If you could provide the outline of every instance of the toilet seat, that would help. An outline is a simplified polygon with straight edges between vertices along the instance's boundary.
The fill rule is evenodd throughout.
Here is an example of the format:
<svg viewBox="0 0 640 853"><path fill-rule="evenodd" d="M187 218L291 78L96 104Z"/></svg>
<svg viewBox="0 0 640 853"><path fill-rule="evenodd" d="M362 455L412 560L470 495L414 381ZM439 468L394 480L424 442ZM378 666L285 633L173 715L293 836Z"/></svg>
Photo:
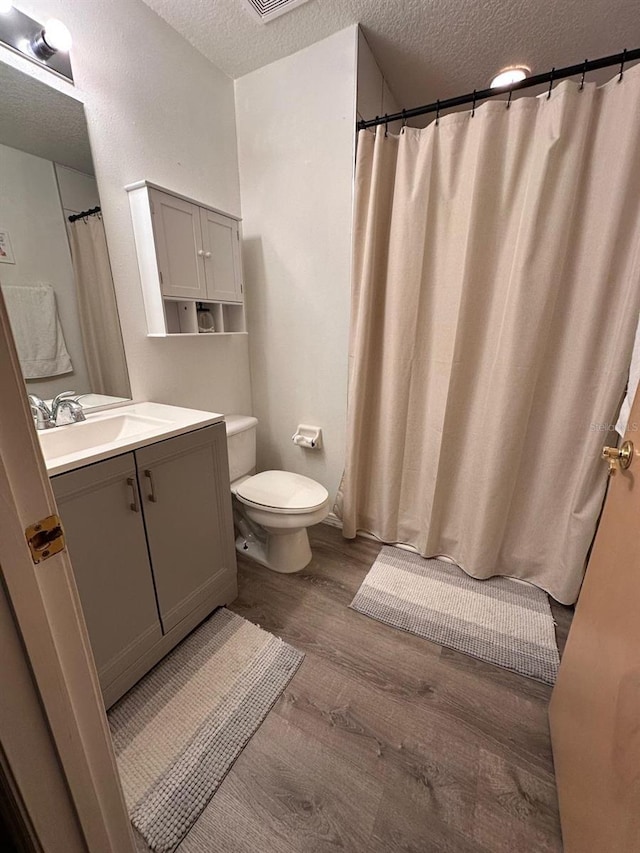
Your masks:
<svg viewBox="0 0 640 853"><path fill-rule="evenodd" d="M271 470L254 475L239 484L235 491L237 498L243 503L263 510L286 514L304 514L320 508L328 501L328 492L322 485L307 477L287 471Z"/></svg>

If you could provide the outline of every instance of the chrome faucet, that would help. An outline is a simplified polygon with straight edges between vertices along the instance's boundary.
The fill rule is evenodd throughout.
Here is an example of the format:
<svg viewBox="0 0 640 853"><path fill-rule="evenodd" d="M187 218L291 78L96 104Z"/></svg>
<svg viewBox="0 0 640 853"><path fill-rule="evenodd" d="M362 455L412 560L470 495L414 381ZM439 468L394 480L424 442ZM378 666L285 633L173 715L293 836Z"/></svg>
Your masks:
<svg viewBox="0 0 640 853"><path fill-rule="evenodd" d="M29 394L28 397L32 412L35 418L36 430L43 430L52 428L56 426L55 421L52 416L52 412L44 401L35 395Z"/></svg>
<svg viewBox="0 0 640 853"><path fill-rule="evenodd" d="M56 426L58 426L85 421L86 419L82 406L77 400L65 398L58 401L56 405L52 404L52 414ZM60 415L66 411L67 415L60 418Z"/></svg>
<svg viewBox="0 0 640 853"><path fill-rule="evenodd" d="M36 429L40 430L49 429L57 426L84 421L85 417L81 404L76 399L69 399L76 393L73 391L64 391L57 395L53 400L50 407L40 398L31 394L28 397L35 420ZM62 411L63 417L59 420ZM67 411L66 418L63 414Z"/></svg>

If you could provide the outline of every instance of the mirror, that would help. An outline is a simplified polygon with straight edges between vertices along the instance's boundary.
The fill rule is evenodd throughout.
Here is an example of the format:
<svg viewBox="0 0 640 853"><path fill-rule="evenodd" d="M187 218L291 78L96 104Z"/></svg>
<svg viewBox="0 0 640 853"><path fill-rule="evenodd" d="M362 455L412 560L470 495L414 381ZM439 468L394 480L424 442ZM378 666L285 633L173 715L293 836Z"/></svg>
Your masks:
<svg viewBox="0 0 640 853"><path fill-rule="evenodd" d="M72 98L0 62L0 277L0 285L6 303L28 393L49 400L67 389L75 392L84 408L113 404L131 396L123 345L83 105Z"/></svg>

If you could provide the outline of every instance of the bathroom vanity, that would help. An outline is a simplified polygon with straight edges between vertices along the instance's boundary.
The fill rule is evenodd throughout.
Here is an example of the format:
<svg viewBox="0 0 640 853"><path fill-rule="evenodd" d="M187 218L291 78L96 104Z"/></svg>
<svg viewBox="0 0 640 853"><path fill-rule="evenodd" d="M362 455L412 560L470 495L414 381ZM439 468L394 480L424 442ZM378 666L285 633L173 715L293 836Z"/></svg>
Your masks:
<svg viewBox="0 0 640 853"><path fill-rule="evenodd" d="M91 416L83 423L39 433L64 529L106 706L110 706L216 607L229 603L238 595L225 423L222 415L141 402Z"/></svg>

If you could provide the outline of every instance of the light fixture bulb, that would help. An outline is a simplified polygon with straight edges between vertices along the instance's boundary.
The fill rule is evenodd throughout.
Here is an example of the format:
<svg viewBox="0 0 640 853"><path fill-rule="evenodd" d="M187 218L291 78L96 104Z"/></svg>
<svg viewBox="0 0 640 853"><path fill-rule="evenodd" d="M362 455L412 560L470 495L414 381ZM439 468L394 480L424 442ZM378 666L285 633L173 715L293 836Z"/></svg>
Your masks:
<svg viewBox="0 0 640 853"><path fill-rule="evenodd" d="M508 68L502 69L492 80L490 84L490 88L497 88L514 84L522 81L530 75L531 69L526 66L514 66Z"/></svg>
<svg viewBox="0 0 640 853"><path fill-rule="evenodd" d="M56 19L51 19L46 22L43 32L43 37L46 42L53 51L67 53L71 49L72 43L72 39L71 34L65 24Z"/></svg>
<svg viewBox="0 0 640 853"><path fill-rule="evenodd" d="M13 8L13 3L9 0L0 0L0 14L7 14L11 12Z"/></svg>

